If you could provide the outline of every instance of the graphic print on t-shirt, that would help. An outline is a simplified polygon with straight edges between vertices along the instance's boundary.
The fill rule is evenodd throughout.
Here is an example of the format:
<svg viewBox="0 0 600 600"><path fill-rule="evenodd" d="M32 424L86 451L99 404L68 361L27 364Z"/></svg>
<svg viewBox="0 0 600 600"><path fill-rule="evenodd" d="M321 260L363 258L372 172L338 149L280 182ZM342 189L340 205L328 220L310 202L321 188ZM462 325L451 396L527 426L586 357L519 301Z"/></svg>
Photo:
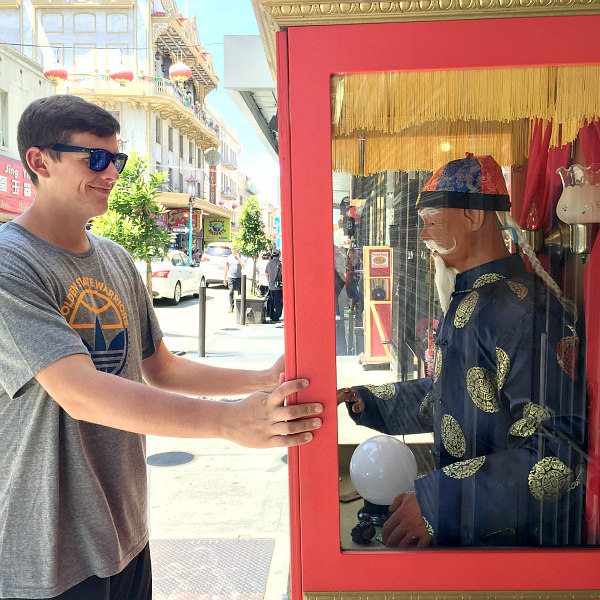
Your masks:
<svg viewBox="0 0 600 600"><path fill-rule="evenodd" d="M61 312L71 326L81 337L90 354L97 370L119 375L126 362L129 344L128 331L128 318L126 309L118 295L102 281L88 277L78 277L70 287L66 299L61 306Z"/></svg>

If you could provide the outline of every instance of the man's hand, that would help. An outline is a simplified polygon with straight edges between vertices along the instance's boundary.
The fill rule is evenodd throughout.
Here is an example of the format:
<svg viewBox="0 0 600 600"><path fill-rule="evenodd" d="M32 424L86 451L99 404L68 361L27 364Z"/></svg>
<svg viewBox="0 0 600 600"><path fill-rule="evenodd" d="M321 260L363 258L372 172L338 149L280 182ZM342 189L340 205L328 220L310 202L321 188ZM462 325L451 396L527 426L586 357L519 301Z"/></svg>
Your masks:
<svg viewBox="0 0 600 600"><path fill-rule="evenodd" d="M284 446L288 447L308 443L313 437L311 432L321 427L322 420L313 416L321 413L323 409L322 404L304 404L285 406L284 402L286 397L307 387L309 381L302 379L284 382L271 389L256 392L236 404L230 405L233 410L228 417L223 437L243 446L261 448Z"/></svg>
<svg viewBox="0 0 600 600"><path fill-rule="evenodd" d="M273 387L281 383L285 380L285 355L280 355L272 366L266 370L266 375L268 379L268 385Z"/></svg>
<svg viewBox="0 0 600 600"><path fill-rule="evenodd" d="M347 387L337 390L336 394L337 404L338 405L344 402L351 404L351 409L353 413L358 414L362 413L365 409L365 405L363 399L352 389Z"/></svg>
<svg viewBox="0 0 600 600"><path fill-rule="evenodd" d="M413 547L422 548L428 546L432 540L426 528L416 494L413 490L399 495L390 506L389 510L391 515L382 527L382 538L387 547Z"/></svg>

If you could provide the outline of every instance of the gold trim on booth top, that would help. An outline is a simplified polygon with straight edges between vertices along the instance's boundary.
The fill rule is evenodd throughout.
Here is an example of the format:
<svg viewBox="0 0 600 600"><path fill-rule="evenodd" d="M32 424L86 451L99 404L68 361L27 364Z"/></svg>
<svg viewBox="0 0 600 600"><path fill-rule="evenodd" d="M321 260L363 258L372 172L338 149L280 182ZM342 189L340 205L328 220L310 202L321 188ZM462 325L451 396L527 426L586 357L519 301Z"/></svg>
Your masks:
<svg viewBox="0 0 600 600"><path fill-rule="evenodd" d="M529 590L527 591L408 591L396 592L390 591L312 592L304 592L304 600L567 600L597 600L600 596L600 590L573 590L553 591L541 590L535 591Z"/></svg>
<svg viewBox="0 0 600 600"><path fill-rule="evenodd" d="M318 25L446 20L545 16L586 15L597 14L600 10L600 0L410 0L386 1L314 2L314 0L258 0L262 8L275 22L279 27L306 25Z"/></svg>

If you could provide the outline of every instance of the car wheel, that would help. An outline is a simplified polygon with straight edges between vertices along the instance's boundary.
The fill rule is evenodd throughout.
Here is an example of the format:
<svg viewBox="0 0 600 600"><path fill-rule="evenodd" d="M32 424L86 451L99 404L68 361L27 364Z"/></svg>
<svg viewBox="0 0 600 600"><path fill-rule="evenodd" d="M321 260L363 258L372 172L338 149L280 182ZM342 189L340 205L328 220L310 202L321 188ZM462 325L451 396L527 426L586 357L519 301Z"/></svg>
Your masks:
<svg viewBox="0 0 600 600"><path fill-rule="evenodd" d="M178 281L175 286L174 291L173 297L171 301L172 305L176 305L180 302L181 298L181 283Z"/></svg>

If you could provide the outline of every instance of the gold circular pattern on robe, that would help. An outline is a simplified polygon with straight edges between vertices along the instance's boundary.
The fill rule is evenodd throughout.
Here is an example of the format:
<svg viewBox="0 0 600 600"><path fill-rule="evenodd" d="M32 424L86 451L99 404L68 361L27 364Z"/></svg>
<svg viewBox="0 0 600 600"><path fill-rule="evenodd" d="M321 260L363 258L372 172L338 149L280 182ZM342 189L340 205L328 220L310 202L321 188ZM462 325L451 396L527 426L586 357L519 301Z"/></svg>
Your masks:
<svg viewBox="0 0 600 600"><path fill-rule="evenodd" d="M512 424L509 430L509 434L516 437L528 437L533 435L543 421L550 418L550 414L547 410L536 404L529 402L523 407L523 416Z"/></svg>
<svg viewBox="0 0 600 600"><path fill-rule="evenodd" d="M528 293L528 289L525 285L518 282L508 280L510 281L506 282L509 287L518 298L522 300L526 297Z"/></svg>
<svg viewBox="0 0 600 600"><path fill-rule="evenodd" d="M500 411L500 404L497 395L497 386L495 376L491 372L484 368L480 367L471 367L467 373L466 380L467 390L474 404L483 411L489 413L496 413Z"/></svg>
<svg viewBox="0 0 600 600"><path fill-rule="evenodd" d="M430 390L425 396L419 407L419 415L424 422L429 424L433 424L433 415L432 390Z"/></svg>
<svg viewBox="0 0 600 600"><path fill-rule="evenodd" d="M446 414L442 416L441 423L441 438L444 447L449 454L457 458L463 457L466 451L466 442L465 437L457 420L450 415Z"/></svg>
<svg viewBox="0 0 600 600"><path fill-rule="evenodd" d="M476 291L472 291L467 297L462 300L457 308L454 318L454 326L457 328L463 328L468 322L473 313L479 298L479 293Z"/></svg>
<svg viewBox="0 0 600 600"><path fill-rule="evenodd" d="M510 370L510 359L506 351L499 347L496 347L496 362L497 366L496 375L497 389L501 390L506 380L506 378Z"/></svg>
<svg viewBox="0 0 600 600"><path fill-rule="evenodd" d="M489 273L481 276L477 278L472 287L474 288L478 288L491 283L504 279L504 276L496 273Z"/></svg>
<svg viewBox="0 0 600 600"><path fill-rule="evenodd" d="M395 391L395 386L391 383L386 384L378 385L365 385L364 387L377 397L383 401L389 400L394 397Z"/></svg>
<svg viewBox="0 0 600 600"><path fill-rule="evenodd" d="M442 359L443 361L441 347L438 346L436 349L434 363L434 367L433 382L437 382L441 373L442 365Z"/></svg>
<svg viewBox="0 0 600 600"><path fill-rule="evenodd" d="M463 479L472 476L479 470L486 460L485 456L475 458L457 462L443 467L442 470L446 476L456 479Z"/></svg>
<svg viewBox="0 0 600 600"><path fill-rule="evenodd" d="M531 494L537 499L541 501L550 501L558 499L569 487L571 477L572 473L571 469L556 457L546 457L535 464L528 475L528 483Z"/></svg>
<svg viewBox="0 0 600 600"><path fill-rule="evenodd" d="M580 463L576 468L576 476L574 481L570 484L569 490L571 491L577 488L581 484L585 477L586 469L584 463Z"/></svg>
<svg viewBox="0 0 600 600"><path fill-rule="evenodd" d="M557 344L556 350L557 360L560 366L567 376L574 382L577 378L577 360L579 349L579 340L577 336L565 336Z"/></svg>
<svg viewBox="0 0 600 600"><path fill-rule="evenodd" d="M424 523L428 533L432 537L434 536L434 532L433 528L427 519L423 516L422 516Z"/></svg>

